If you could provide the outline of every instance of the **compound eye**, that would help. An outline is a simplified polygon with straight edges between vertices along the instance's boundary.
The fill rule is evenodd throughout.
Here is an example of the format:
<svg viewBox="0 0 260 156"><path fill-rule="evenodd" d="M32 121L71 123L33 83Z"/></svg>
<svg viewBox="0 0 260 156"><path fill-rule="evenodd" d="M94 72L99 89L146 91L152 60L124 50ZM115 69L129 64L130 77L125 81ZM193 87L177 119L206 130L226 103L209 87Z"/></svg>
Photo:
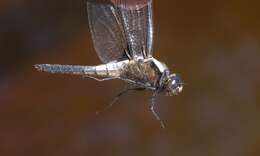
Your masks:
<svg viewBox="0 0 260 156"><path fill-rule="evenodd" d="M176 80L174 78L172 81L172 85L175 85L176 84Z"/></svg>
<svg viewBox="0 0 260 156"><path fill-rule="evenodd" d="M178 84L176 80L174 78L171 83L173 89L177 88L178 86Z"/></svg>

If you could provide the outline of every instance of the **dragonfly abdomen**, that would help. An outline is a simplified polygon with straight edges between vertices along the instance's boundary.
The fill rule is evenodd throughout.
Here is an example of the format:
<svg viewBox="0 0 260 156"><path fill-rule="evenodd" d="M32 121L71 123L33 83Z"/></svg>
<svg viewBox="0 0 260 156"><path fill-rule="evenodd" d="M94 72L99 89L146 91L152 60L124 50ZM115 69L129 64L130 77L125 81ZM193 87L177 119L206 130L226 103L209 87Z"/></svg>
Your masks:
<svg viewBox="0 0 260 156"><path fill-rule="evenodd" d="M51 64L37 64L33 66L40 71L42 71L55 74L62 74L81 75L85 75L101 77L119 77L121 73L120 67L121 69L122 67L122 63L126 62L125 61L121 62L116 62L98 65L96 66L89 66L73 65L69 65Z"/></svg>
<svg viewBox="0 0 260 156"><path fill-rule="evenodd" d="M52 73L64 74L81 75L85 75L87 73L91 75L95 74L95 67L91 66L87 66L73 65L68 65L52 64L37 64L33 66L40 71L42 71Z"/></svg>

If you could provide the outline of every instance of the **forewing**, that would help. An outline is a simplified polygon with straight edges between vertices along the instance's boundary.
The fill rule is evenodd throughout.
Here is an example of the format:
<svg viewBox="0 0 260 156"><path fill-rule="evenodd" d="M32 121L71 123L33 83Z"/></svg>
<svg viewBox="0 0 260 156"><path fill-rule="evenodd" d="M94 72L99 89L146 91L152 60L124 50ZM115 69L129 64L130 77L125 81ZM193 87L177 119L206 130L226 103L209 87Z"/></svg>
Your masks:
<svg viewBox="0 0 260 156"><path fill-rule="evenodd" d="M152 15L152 0L87 0L87 10L89 22L89 25L95 49L101 61L105 63L117 60L131 59L137 56L142 56L146 57L151 55L152 47L153 36Z"/></svg>
<svg viewBox="0 0 260 156"><path fill-rule="evenodd" d="M116 60L127 58L125 54L125 50L127 46L126 41L124 41L124 33L122 33L122 29L119 22L119 18L117 14L115 9L116 9L109 0L87 0L87 14L88 12L89 25L95 49L98 55L102 62L106 63L109 62Z"/></svg>
<svg viewBox="0 0 260 156"><path fill-rule="evenodd" d="M152 0L124 0L126 1L118 0L113 0L117 2L115 6L120 6L120 11L122 18L126 38L130 54L135 57L136 56L141 57L139 56L148 57L152 54L153 34L153 30L152 11Z"/></svg>

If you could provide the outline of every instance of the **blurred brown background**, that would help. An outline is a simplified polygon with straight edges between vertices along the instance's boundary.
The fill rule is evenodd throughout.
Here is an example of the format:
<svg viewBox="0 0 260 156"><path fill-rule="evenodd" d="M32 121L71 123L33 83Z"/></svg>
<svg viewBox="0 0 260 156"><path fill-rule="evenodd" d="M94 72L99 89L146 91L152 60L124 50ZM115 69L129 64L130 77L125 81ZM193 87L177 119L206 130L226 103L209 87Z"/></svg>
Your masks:
<svg viewBox="0 0 260 156"><path fill-rule="evenodd" d="M31 1L1 0L0 5L0 139L0 156L16 156L20 155L33 156L81 156L85 155L98 156L158 156L260 156L260 125L259 95L260 22L260 14L258 1L227 0L217 1L198 0L194 1L185 1L181 0L163 1L154 0L155 37L154 52L155 57L164 62L175 72L180 73L186 84L183 93L178 96L170 97L160 96L157 100L157 110L167 126L163 130L148 110L148 104L149 92L141 92L131 93L121 98L119 103L96 117L95 112L107 105L124 86L123 82L115 81L97 82L93 80L74 76L52 75L35 71L31 65L38 63L82 64L93 65L100 62L94 51L87 24L87 19L82 10L82 4L80 0L35 0Z"/></svg>

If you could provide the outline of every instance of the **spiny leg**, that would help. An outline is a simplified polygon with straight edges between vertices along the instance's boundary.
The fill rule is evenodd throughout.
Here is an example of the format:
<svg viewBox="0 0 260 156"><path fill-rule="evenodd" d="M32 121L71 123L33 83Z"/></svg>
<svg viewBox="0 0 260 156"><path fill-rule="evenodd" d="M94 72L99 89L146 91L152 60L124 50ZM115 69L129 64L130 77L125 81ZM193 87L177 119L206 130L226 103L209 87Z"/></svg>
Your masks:
<svg viewBox="0 0 260 156"><path fill-rule="evenodd" d="M159 116L154 109L156 96L157 96L157 93L154 93L151 98L150 100L151 100L149 104L150 104L149 108L150 110L158 121L160 122L162 128L165 128L165 126L163 122L160 118Z"/></svg>
<svg viewBox="0 0 260 156"><path fill-rule="evenodd" d="M131 85L126 87L122 90L122 91L117 94L117 95L110 104L105 107L100 111L97 111L96 114L100 114L101 112L105 111L111 107L116 103L117 103L117 102L120 98L121 96L129 92L129 91L142 89L144 88L136 87L135 85Z"/></svg>
<svg viewBox="0 0 260 156"><path fill-rule="evenodd" d="M143 88L152 90L156 90L156 88L155 87L151 87L150 85L140 82L125 78L123 78L119 77L118 79L125 81L126 81L132 85L135 86L140 86L135 88L140 88L138 89Z"/></svg>

